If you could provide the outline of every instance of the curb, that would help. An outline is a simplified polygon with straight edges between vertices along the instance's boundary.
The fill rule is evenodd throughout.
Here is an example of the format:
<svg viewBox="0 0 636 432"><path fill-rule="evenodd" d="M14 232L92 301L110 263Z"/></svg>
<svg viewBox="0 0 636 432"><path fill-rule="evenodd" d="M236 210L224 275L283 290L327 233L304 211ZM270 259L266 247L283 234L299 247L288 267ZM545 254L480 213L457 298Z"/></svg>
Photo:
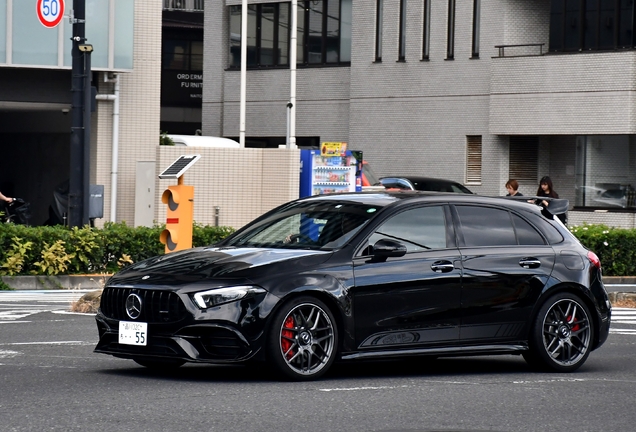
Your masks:
<svg viewBox="0 0 636 432"><path fill-rule="evenodd" d="M636 276L603 276L602 280L604 284L636 284Z"/></svg>
<svg viewBox="0 0 636 432"><path fill-rule="evenodd" d="M111 275L105 274L103 275L66 275L48 276L44 275L32 276L0 276L0 280L9 287L15 290L75 290L80 289L91 290L102 289L106 281Z"/></svg>
<svg viewBox="0 0 636 432"><path fill-rule="evenodd" d="M65 289L69 290L80 289L102 289L110 274L98 274L96 275L66 275L48 276L44 275L32 276L0 276L0 280L10 287L15 290L56 290ZM636 285L636 276L604 276L602 281L606 284L624 285ZM611 295L622 294L628 295L636 293L628 292L610 292Z"/></svg>
<svg viewBox="0 0 636 432"><path fill-rule="evenodd" d="M611 303L622 302L632 302L636 303L636 293L632 292L611 292L607 294Z"/></svg>

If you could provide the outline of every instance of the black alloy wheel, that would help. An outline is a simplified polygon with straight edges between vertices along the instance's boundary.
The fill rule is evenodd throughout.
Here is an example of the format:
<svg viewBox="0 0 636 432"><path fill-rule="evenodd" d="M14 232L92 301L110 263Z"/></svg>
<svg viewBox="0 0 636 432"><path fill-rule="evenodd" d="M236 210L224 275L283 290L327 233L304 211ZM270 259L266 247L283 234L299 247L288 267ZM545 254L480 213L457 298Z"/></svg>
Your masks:
<svg viewBox="0 0 636 432"><path fill-rule="evenodd" d="M326 373L335 360L337 354L338 336L334 316L326 305L318 299L307 296L302 296L294 299L285 304L275 315L268 337L268 348L269 358L276 370L288 378L299 381L316 379Z"/></svg>
<svg viewBox="0 0 636 432"><path fill-rule="evenodd" d="M524 357L529 364L544 369L561 372L571 372L579 368L586 360L589 355L593 338L593 329L588 308L577 296L569 293L558 293L547 300L541 307L533 325L529 342L530 351L524 353Z"/></svg>

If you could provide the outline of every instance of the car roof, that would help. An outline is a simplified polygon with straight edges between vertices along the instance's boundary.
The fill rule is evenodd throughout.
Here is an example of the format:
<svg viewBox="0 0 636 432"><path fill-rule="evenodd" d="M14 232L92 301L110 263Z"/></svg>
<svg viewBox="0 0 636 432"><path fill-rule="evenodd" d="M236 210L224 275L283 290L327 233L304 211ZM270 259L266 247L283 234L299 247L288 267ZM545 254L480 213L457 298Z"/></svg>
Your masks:
<svg viewBox="0 0 636 432"><path fill-rule="evenodd" d="M455 181L441 178L428 177L422 176L400 175L391 175L387 176L382 176L381 179L390 178L400 178L407 179L411 181L433 181L438 182L457 183L459 183Z"/></svg>
<svg viewBox="0 0 636 432"><path fill-rule="evenodd" d="M472 193L470 190L460 183L456 181L446 179L429 177L419 176L402 175L398 176L383 176L380 180L381 182L385 180L394 180L392 179L401 180L399 179L407 180L411 183L416 190L428 190L434 188L442 186L455 186L460 190ZM419 186L424 186L424 189L417 188Z"/></svg>
<svg viewBox="0 0 636 432"><path fill-rule="evenodd" d="M300 199L300 201L324 201L341 202L345 201L371 205L384 206L415 201L419 202L456 203L486 204L535 211L540 211L540 207L534 204L528 204L527 199L521 200L517 200L506 197L495 196L497 197L471 194L460 194L448 192L423 191L413 190L387 190L385 191L357 192L339 193L316 195Z"/></svg>

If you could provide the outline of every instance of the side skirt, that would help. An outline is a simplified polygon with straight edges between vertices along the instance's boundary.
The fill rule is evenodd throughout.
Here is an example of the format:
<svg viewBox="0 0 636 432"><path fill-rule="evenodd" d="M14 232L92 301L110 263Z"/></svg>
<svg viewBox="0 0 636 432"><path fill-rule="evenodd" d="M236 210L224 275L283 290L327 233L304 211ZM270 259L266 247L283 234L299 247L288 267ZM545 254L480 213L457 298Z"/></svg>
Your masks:
<svg viewBox="0 0 636 432"><path fill-rule="evenodd" d="M441 356L454 356L492 354L519 354L524 351L528 351L528 347L523 345L480 345L476 346L451 347L439 348L425 348L413 349L378 351L359 352L344 354L341 356L342 360L348 360L359 359L396 357L422 355Z"/></svg>

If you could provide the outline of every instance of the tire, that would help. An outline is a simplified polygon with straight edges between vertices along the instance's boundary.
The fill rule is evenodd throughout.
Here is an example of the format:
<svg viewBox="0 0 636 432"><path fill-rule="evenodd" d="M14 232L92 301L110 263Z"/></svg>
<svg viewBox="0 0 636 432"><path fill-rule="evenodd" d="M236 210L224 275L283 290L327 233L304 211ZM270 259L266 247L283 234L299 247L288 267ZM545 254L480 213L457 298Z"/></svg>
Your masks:
<svg viewBox="0 0 636 432"><path fill-rule="evenodd" d="M587 359L591 351L591 346L594 336L594 332L589 310L578 296L568 293L558 293L551 297L542 305L532 326L529 341L529 351L522 354L526 361L532 366L545 370L561 372L571 372L577 370Z"/></svg>
<svg viewBox="0 0 636 432"><path fill-rule="evenodd" d="M186 362L182 360L151 360L133 359L136 363L149 369L157 371L168 371L176 369L183 365Z"/></svg>
<svg viewBox="0 0 636 432"><path fill-rule="evenodd" d="M333 314L323 302L313 297L303 296L292 300L283 305L274 316L268 335L267 345L268 359L274 370L289 379L297 381L304 381L316 379L326 373L332 365L337 355L338 335Z"/></svg>

